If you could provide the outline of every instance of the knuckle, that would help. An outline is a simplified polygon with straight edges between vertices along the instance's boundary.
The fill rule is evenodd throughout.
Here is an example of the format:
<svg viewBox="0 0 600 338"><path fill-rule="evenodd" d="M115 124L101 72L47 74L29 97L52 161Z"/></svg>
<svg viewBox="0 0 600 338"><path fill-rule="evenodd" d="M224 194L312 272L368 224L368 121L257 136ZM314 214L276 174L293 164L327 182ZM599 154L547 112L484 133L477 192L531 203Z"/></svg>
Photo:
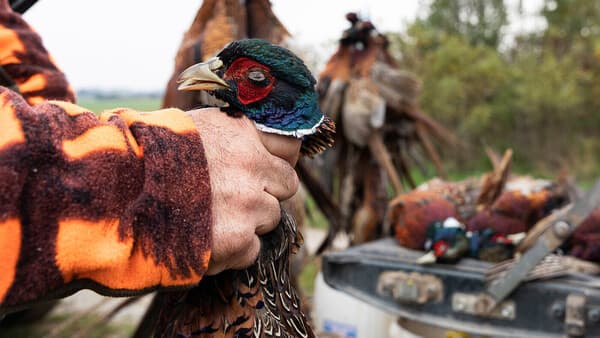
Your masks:
<svg viewBox="0 0 600 338"><path fill-rule="evenodd" d="M290 176L289 176L291 181L288 189L292 191L292 193L290 196L290 197L295 194L298 190L300 185L300 181L299 178L294 170L292 168L292 172Z"/></svg>
<svg viewBox="0 0 600 338"><path fill-rule="evenodd" d="M256 233L260 235L267 233L273 230L279 223L281 216L281 211L280 204L275 201L270 203L269 207L263 210L261 217L261 221L256 229Z"/></svg>
<svg viewBox="0 0 600 338"><path fill-rule="evenodd" d="M270 221L271 221L269 225L276 225L279 221L281 217L281 208L279 203L274 201L273 201L270 208L269 209L269 217Z"/></svg>
<svg viewBox="0 0 600 338"><path fill-rule="evenodd" d="M285 200L291 198L298 190L300 185L300 181L296 173L293 168L289 167L289 170L287 170L287 174L284 175L281 183L283 187L282 195L280 200Z"/></svg>
<svg viewBox="0 0 600 338"><path fill-rule="evenodd" d="M227 246L226 253L227 251L227 256L234 257L238 256L244 252L248 247L252 245L255 237L254 232L250 230L248 226L244 226L240 224L241 225L236 226L227 237L225 245Z"/></svg>
<svg viewBox="0 0 600 338"><path fill-rule="evenodd" d="M260 241L257 236L253 236L253 238L247 244L244 248L244 250L240 252L236 259L231 264L230 268L237 269L242 269L247 267L253 264L257 258L260 250Z"/></svg>

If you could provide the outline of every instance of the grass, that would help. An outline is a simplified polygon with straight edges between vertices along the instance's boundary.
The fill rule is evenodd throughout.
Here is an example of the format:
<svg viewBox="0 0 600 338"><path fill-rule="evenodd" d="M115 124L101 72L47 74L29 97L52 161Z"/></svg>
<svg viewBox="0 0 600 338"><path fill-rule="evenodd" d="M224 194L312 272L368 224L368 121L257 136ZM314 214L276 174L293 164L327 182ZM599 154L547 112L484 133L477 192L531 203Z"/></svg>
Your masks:
<svg viewBox="0 0 600 338"><path fill-rule="evenodd" d="M305 204L306 202L307 214L307 221L308 225L314 228L321 229L327 229L328 225L327 219L321 211L320 211L312 197L307 193Z"/></svg>
<svg viewBox="0 0 600 338"><path fill-rule="evenodd" d="M320 269L318 262L319 258L316 257L305 263L304 267L299 277L299 286L306 297L312 297L314 293L314 285L316 276Z"/></svg>

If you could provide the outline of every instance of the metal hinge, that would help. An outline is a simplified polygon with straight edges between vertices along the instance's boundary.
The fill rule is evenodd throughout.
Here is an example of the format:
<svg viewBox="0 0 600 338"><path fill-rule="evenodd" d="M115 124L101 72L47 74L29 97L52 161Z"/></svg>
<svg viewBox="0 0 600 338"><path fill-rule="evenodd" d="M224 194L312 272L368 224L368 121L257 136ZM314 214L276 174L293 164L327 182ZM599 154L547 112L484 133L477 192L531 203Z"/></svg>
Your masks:
<svg viewBox="0 0 600 338"><path fill-rule="evenodd" d="M380 274L377 287L377 292L379 295L391 297L398 303L403 303L424 304L428 302L439 302L443 300L444 287L442 282L439 278L432 275L416 273L417 272L408 273L400 271L386 271Z"/></svg>

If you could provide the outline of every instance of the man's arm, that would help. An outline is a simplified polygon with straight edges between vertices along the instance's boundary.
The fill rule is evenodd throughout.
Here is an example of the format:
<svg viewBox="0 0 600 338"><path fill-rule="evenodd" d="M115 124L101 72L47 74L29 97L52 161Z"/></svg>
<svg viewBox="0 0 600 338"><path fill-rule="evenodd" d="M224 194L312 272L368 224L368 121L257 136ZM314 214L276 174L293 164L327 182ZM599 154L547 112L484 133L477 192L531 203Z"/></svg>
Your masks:
<svg viewBox="0 0 600 338"><path fill-rule="evenodd" d="M4 89L0 95L0 199L0 254L1 259L0 298L5 306L32 301L74 283L92 287L104 293L126 294L150 288L188 285L198 282L208 266L211 235L210 182L200 136L191 120L180 111L172 110L143 114L125 110L103 113L98 120L91 112L65 102L47 102L32 108L13 92Z"/></svg>
<svg viewBox="0 0 600 338"><path fill-rule="evenodd" d="M15 93L2 88L0 92L0 258L0 304L4 311L44 299L65 296L81 288L91 288L108 295L132 295L160 288L187 287L197 284L205 272L216 273L226 268L248 266L255 258L259 248L257 235L273 229L279 218L278 201L290 197L298 188L298 181L289 162L270 154L250 122L243 119L233 119L218 111L192 112L191 117L175 108L144 114L122 109L102 113L98 119L89 111L65 102L46 102L32 108ZM292 144L289 153L297 152L297 144Z"/></svg>

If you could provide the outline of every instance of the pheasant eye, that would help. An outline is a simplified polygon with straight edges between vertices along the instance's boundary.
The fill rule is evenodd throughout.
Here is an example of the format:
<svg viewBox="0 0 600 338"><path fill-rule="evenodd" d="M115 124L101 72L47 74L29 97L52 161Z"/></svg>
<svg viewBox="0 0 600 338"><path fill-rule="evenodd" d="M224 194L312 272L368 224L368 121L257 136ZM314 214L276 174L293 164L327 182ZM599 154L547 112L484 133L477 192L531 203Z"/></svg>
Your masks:
<svg viewBox="0 0 600 338"><path fill-rule="evenodd" d="M252 59L244 57L240 57L235 60L227 69L223 78L235 82L235 89L239 102L245 105L251 104L259 101L265 98L270 94L276 83L276 78L270 72L268 67Z"/></svg>
<svg viewBox="0 0 600 338"><path fill-rule="evenodd" d="M256 82L261 82L265 81L266 77L264 73L262 71L258 70L253 70L248 73L248 78L253 81Z"/></svg>

